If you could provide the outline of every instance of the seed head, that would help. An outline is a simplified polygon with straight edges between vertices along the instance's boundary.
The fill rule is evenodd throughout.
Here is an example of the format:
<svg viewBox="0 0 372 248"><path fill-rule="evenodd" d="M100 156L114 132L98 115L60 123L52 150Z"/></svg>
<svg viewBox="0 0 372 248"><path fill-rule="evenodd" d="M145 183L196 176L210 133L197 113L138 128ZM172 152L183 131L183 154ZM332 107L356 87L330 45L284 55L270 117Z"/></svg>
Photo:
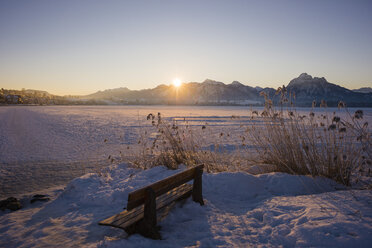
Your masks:
<svg viewBox="0 0 372 248"><path fill-rule="evenodd" d="M334 116L332 122L334 122L338 123L340 121L340 117L336 116Z"/></svg>
<svg viewBox="0 0 372 248"><path fill-rule="evenodd" d="M346 132L346 128L344 127L343 127L339 129L340 134L341 133Z"/></svg>
<svg viewBox="0 0 372 248"><path fill-rule="evenodd" d="M354 117L356 119L363 119L363 110L357 110L356 112L355 110Z"/></svg>
<svg viewBox="0 0 372 248"><path fill-rule="evenodd" d="M336 125L335 124L331 124L330 126L329 124L328 130L335 130L336 129Z"/></svg>
<svg viewBox="0 0 372 248"><path fill-rule="evenodd" d="M338 104L338 109L343 108L345 108L345 103L342 101L341 100Z"/></svg>

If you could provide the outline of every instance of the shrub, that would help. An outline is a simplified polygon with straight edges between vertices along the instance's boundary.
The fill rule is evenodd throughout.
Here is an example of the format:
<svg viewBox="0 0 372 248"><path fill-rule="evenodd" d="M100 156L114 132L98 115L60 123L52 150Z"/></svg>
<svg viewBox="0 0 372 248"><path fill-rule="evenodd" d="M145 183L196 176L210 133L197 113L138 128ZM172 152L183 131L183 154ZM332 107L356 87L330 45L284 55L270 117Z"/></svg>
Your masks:
<svg viewBox="0 0 372 248"><path fill-rule="evenodd" d="M158 115L150 114L146 118L151 124L151 128L147 128L140 136L138 143L140 147L132 151L138 153L130 158L126 157L125 159L137 167L145 169L160 165L163 165L171 169L176 169L180 163L188 166L192 166L203 163L205 168L209 172L215 172L231 170L239 170L247 160L240 157L237 152L226 151L219 143L220 139L225 138L223 133L213 134L208 132L211 129L208 124L191 126L186 119L180 123L173 119L169 121L163 118L159 112ZM213 140L213 145L208 145L209 141L205 140L204 136L208 136L208 140Z"/></svg>

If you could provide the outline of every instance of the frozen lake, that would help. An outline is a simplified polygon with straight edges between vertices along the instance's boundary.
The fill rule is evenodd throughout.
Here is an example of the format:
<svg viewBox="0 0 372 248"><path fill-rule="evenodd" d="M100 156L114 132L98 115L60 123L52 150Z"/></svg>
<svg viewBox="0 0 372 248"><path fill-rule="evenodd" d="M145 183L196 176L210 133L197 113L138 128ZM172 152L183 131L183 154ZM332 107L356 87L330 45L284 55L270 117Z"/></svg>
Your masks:
<svg viewBox="0 0 372 248"><path fill-rule="evenodd" d="M213 143L213 139L222 132L228 133L229 137L222 140L223 146L235 145L234 139L238 140L239 134L242 130L242 126L250 121L251 107L191 106L6 106L0 108L0 198L12 195L18 195L44 189L48 187L65 184L70 180L87 172L93 171L109 164L108 155L117 156L120 151L127 152L123 149L129 145L136 145L139 137L147 127L151 126L150 122L146 120L146 116L150 113L156 114L160 112L164 118L177 120L183 124L185 119L190 126L197 128L206 125L214 128L208 128L202 138ZM372 109L364 109L364 120L371 122L372 118ZM300 112L308 115L311 110L310 108L298 108ZM324 109L317 108L314 112L318 114L323 113ZM326 110L330 113L338 110L330 108ZM346 116L345 110L341 110L340 116ZM349 109L352 114L356 109ZM256 107L252 110L263 110ZM236 115L240 118L230 118Z"/></svg>

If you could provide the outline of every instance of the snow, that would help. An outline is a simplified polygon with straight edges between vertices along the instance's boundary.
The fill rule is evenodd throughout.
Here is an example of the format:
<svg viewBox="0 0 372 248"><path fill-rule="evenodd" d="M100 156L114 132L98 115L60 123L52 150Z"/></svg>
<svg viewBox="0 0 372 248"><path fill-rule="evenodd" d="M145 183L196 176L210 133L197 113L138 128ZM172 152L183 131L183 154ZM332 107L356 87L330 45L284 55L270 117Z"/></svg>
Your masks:
<svg viewBox="0 0 372 248"><path fill-rule="evenodd" d="M173 171L161 166L144 171L132 168L125 164L111 166L100 174L90 173L71 181L63 190L57 189L48 193L53 196L51 202L30 204L24 198L25 207L19 211L1 213L0 218L0 247L76 247L80 246L89 247L235 247L261 246L270 247L282 246L287 247L323 247L327 246L338 247L352 246L361 247L369 247L372 242L372 192L368 190L348 190L329 179L290 175L281 173L271 173L259 175L253 175L243 172L226 172L215 174L203 173L203 193L205 205L201 206L190 199L175 205L167 217L160 223L163 240L151 240L136 234L128 237L123 230L99 225L99 221L119 212L126 206L128 193L136 189L181 171L186 167Z"/></svg>
<svg viewBox="0 0 372 248"><path fill-rule="evenodd" d="M0 108L0 164L0 193L1 197L12 196L19 196L23 194L59 185L64 184L76 177L96 170L109 164L107 159L109 155L118 156L125 146L136 144L140 133L143 127L151 126L149 122L145 122L146 116L150 113L156 114L160 112L166 117L179 116L182 120L184 116L209 116L213 113L225 116L221 129L230 126L229 117L232 108L224 108L218 109L210 107L201 108L185 107L181 110L177 107L157 106L10 106ZM246 108L234 108L237 114L247 114ZM197 125L205 124L205 119L199 119L192 124ZM212 123L216 121L206 119Z"/></svg>
<svg viewBox="0 0 372 248"><path fill-rule="evenodd" d="M245 107L211 107L205 106L201 107L153 106L8 106L0 108L0 176L0 196L4 197L13 196L19 197L23 194L60 185L64 185L71 180L88 172L94 172L109 164L108 155L118 157L121 151L125 151L128 145L135 146L142 131L152 125L145 119L149 113L160 113L169 120L174 117L182 123L185 116L192 127L199 128L207 122L209 126L214 126L203 139L210 145L214 144L213 138L224 132L236 133L237 135L241 132L239 126L245 120L237 119L231 120L231 115L248 116L250 110ZM225 140L226 147L233 147L237 144Z"/></svg>
<svg viewBox="0 0 372 248"><path fill-rule="evenodd" d="M181 171L186 167L173 171L160 166L145 171L129 167L125 162L108 165L107 156L118 154L123 147L137 144L138 135L151 125L143 121L149 113L160 113L167 118L181 121L186 118L190 126L200 129L203 124L207 126L203 139L207 147L213 148L215 137L222 133L230 133L229 139L224 135L218 144L231 151L238 143L234 139L240 140L241 125L250 122L250 108L245 107L109 106L10 106L0 108L0 197L17 196L25 207L15 212L5 211L0 213L0 247L233 247L310 247L349 247L370 247L372 243L372 191L346 188L328 179L297 176L280 173L263 173L271 170L272 165L251 166L246 172L203 173L203 193L206 205L201 206L189 199L176 205L165 219L160 223L163 240L154 241L138 235L127 236L123 230L98 225L98 222L119 212L126 206L129 192ZM50 201L30 204L31 196L37 193L48 194ZM364 109L365 121L372 121L372 109ZM300 109L307 115L311 109ZM336 109L328 108L330 114ZM319 115L321 110L316 109L315 113Z"/></svg>

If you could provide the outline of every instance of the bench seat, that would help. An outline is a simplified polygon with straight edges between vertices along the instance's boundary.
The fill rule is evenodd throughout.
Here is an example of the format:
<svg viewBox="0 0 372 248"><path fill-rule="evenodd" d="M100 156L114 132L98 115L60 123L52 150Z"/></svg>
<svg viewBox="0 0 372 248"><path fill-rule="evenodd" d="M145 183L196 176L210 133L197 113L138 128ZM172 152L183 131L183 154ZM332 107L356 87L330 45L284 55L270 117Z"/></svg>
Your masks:
<svg viewBox="0 0 372 248"><path fill-rule="evenodd" d="M120 212L120 213L99 222L99 225L111 226L114 227L124 229L124 230L131 225L139 221L144 218L144 205L135 208L129 211L127 210ZM175 201L183 199L188 197L191 195L193 186L185 183L156 198L156 210L160 210L166 207L171 203ZM161 219L161 215L158 215L158 218Z"/></svg>

